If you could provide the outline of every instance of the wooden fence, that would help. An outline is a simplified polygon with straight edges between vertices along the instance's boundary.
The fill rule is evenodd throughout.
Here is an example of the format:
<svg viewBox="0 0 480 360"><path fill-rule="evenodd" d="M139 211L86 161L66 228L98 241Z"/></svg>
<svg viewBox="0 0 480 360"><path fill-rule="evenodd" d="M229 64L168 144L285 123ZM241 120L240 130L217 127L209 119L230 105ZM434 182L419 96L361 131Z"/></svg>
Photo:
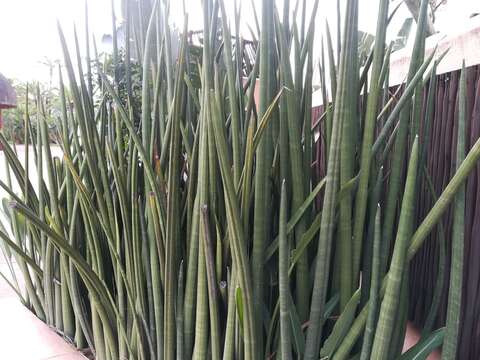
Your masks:
<svg viewBox="0 0 480 360"><path fill-rule="evenodd" d="M410 317L420 328L424 324L433 300L440 301L438 314L436 318L436 326L442 326L446 321L447 293L451 255L451 242L452 222L451 211L448 211L443 218L443 236L438 226L415 257L411 264L410 291ZM464 278L463 287L460 345L458 359L480 359L480 298L480 164L467 179L466 192ZM439 75L435 92L436 97L430 137L431 141L426 163L436 194L440 194L453 174L456 143L458 112L458 90L460 71L456 71ZM467 149L480 137L480 65L467 68ZM417 203L418 221L421 221L433 204L425 179L423 179ZM445 244L444 285L439 299L435 299L434 290L439 274L439 267L441 255L440 248L444 240Z"/></svg>
<svg viewBox="0 0 480 360"><path fill-rule="evenodd" d="M436 195L442 192L454 172L458 114L458 93L461 63L463 58L467 57L467 151L480 136L480 25L464 33L441 41L438 48L451 48L449 55L445 58L446 62L440 69L435 90L435 105L430 130L425 129L423 117L420 130L422 137L428 131L430 140L425 165L432 180ZM411 263L410 274L409 317L419 329L423 327L432 306L437 300L438 306L433 326L438 327L445 325L451 255L451 242L452 224L451 209L442 218L442 226L437 226ZM466 186L465 253L461 324L458 359L467 360L480 359L480 163L469 177ZM416 209L419 224L434 203L426 178L422 176ZM400 53L392 62L391 71L393 78L389 94L394 94L400 83L409 60ZM323 137L319 136L316 145L316 153L314 165L316 176L321 179L324 175L324 146ZM320 119L323 113L323 105L312 108L314 121ZM437 282L443 273L443 287L440 293L434 294ZM424 105L428 95L428 86L425 86ZM440 246L444 246L444 262L442 265L442 254ZM386 169L387 178L384 185L388 187L388 169ZM318 127L322 133L322 122Z"/></svg>

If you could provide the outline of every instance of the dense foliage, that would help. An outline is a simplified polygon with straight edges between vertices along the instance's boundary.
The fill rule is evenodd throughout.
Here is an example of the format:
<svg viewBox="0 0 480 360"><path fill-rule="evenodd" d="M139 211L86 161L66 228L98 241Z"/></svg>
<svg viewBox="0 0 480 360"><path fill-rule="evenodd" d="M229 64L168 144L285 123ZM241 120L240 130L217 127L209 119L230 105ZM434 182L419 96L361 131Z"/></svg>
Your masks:
<svg viewBox="0 0 480 360"><path fill-rule="evenodd" d="M25 290L12 283L25 305L81 347L90 346L98 359L310 359L421 359L444 341L448 354L455 354L460 300L458 292L452 292L446 330L428 331L413 350L401 356L406 321L408 290L408 264L454 199L457 222L462 216L462 185L480 157L480 140L465 155L460 146L457 151L457 170L424 219L415 223L415 201L428 141L420 131L421 99L439 60L424 56L427 0L423 0L407 82L399 101L387 101L390 46L384 45L389 16L389 0L380 0L376 41L367 59L359 51L358 0L347 0L338 55L328 37L320 64L325 109L321 122L312 128L311 110L316 14L322 4L316 0L309 18L300 0L291 12L289 0L284 1L281 15L271 0L262 0L261 15L253 30L256 56L250 67L242 37L231 37L239 32L240 7L235 4L233 19L227 18L224 1L203 0L204 30L200 47L192 45L187 16L176 52L168 19L169 1L124 1L126 47L122 56L113 31L113 75L96 58L91 59L89 43L82 55L77 42L73 54L59 27L65 70L60 72L59 98L61 106L58 136L64 155L62 160L51 155L46 120L40 119L40 131L30 140L36 150L34 159L40 179L34 185L4 136L0 137L13 178L0 184L10 195L3 203L10 225L0 233L6 257L17 260L25 280ZM312 170L314 141L323 141L327 150L320 158L325 176L318 178ZM455 269L461 268L461 232L456 235ZM134 75L142 80L139 89L133 86ZM389 174L382 171L385 163L391 163ZM138 104L133 97L134 91L141 91ZM12 189L15 182L21 186L18 195ZM86 55L86 68L77 60ZM466 134L458 131L459 145ZM68 92L61 76L68 77ZM130 62L137 58L139 68Z"/></svg>
<svg viewBox="0 0 480 360"><path fill-rule="evenodd" d="M56 127L55 118L60 116L60 112L58 93L57 89L51 87L50 85L42 83L34 83L30 84L17 80L11 81L15 89L17 96L17 107L2 111L2 118L3 122L2 131L5 137L9 142L17 144L24 144L26 132L25 129L26 123L25 116L27 113L30 118L31 130L35 137L38 120L42 115L39 110L41 108L37 106L37 102L41 97L48 127L50 140L54 143L56 136Z"/></svg>

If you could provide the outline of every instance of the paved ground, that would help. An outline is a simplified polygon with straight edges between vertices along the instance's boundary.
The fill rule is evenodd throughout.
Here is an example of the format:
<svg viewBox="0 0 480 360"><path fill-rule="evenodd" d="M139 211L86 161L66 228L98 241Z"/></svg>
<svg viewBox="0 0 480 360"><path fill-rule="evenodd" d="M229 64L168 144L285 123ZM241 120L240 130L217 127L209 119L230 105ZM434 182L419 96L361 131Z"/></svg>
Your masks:
<svg viewBox="0 0 480 360"><path fill-rule="evenodd" d="M27 360L47 360L51 359L60 360L81 360L86 358L78 353L74 347L65 341L21 304L16 295L10 288L4 280L0 278L0 357L4 359ZM0 259L0 265L1 271L8 270L5 260L2 255Z"/></svg>
<svg viewBox="0 0 480 360"><path fill-rule="evenodd" d="M86 359L82 355L78 353L74 347L65 341L21 304L16 295L4 279L0 277L0 359L25 360L79 360ZM0 272L12 281L11 271L2 252L0 250ZM31 180L35 187L37 177L33 160L33 153L30 148L30 164L29 169L31 176ZM6 178L4 153L0 150L0 179L5 182ZM23 162L25 151L25 146L18 146L18 158ZM59 148L54 148L54 155L60 155L61 152ZM14 262L13 266L15 273L20 274L17 266ZM0 190L0 199L4 198L6 194L3 190ZM22 284L21 276L16 276L20 285ZM0 221L5 221L3 215L0 215Z"/></svg>

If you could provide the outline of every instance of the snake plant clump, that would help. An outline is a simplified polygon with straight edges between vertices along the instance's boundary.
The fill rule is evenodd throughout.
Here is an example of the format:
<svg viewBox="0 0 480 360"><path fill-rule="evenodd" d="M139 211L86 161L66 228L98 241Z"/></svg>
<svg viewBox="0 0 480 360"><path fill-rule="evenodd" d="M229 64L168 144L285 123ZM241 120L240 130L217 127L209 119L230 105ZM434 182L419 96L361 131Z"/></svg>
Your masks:
<svg viewBox="0 0 480 360"><path fill-rule="evenodd" d="M35 150L21 161L1 133L0 142L5 151L7 180L0 185L7 194L2 207L9 221L0 230L2 249L10 263L16 261L26 284L23 289L15 280L10 282L27 308L81 348L90 348L97 360L217 359L423 359L445 339L450 360L455 354L460 299L455 291L450 297L447 327L426 332L417 346L401 356L407 318L409 263L451 203L455 203L455 226L461 230L463 184L480 157L480 140L465 155L463 125L459 125L456 172L425 218L416 221L415 201L420 177L428 176L424 164L428 141L421 132L422 98L442 56L425 55L425 32L428 0L423 0L407 81L397 101L387 101L390 46L384 42L392 13L388 0L380 0L374 47L362 67L359 60L358 0L347 0L337 53L327 30L320 63L314 51L322 26L316 22L316 14L322 11L322 3L315 0L307 17L306 2L285 0L280 12L274 0L262 0L248 42L241 37L241 2L233 3L233 16L229 18L225 0L203 0L203 33L190 32L187 14L179 38L169 24L169 0L127 0L122 3L125 21L125 48L121 50L114 27L112 63L107 68L87 41L83 52L76 35L72 47L58 27L64 55L63 68L59 68L61 115L58 119L58 141L64 157L53 156L46 126L50 116L40 95L36 99L39 130L34 137L28 110L25 116L25 142ZM312 125L312 77L318 63L324 100L322 120ZM455 278L461 277L462 234L454 239ZM28 164L34 161L39 176L33 182ZM312 164L322 161L324 176L318 177ZM318 141L324 144L322 157L314 156Z"/></svg>

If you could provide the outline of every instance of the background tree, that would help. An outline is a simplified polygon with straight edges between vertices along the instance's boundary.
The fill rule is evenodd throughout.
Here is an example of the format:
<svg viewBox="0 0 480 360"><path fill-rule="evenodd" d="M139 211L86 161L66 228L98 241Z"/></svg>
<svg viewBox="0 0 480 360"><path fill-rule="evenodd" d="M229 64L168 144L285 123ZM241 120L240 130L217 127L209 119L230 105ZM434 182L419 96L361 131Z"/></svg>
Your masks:
<svg viewBox="0 0 480 360"><path fill-rule="evenodd" d="M435 13L439 7L447 3L447 0L430 0L430 10L429 15L427 21L426 31L428 36L432 35L436 33L434 25L435 19ZM417 21L419 16L420 8L420 0L403 0L412 14L413 18Z"/></svg>
<svg viewBox="0 0 480 360"><path fill-rule="evenodd" d="M37 107L37 94L43 99L46 113L50 140L55 142L56 135L56 120L60 115L60 105L57 88L51 86L51 82L35 82L29 83L15 79L11 79L12 86L14 87L17 94L17 107L3 112L3 125L2 132L8 141L17 144L23 144L25 140L25 116L27 105L29 110L29 114L32 126L33 136L36 134L38 118Z"/></svg>

